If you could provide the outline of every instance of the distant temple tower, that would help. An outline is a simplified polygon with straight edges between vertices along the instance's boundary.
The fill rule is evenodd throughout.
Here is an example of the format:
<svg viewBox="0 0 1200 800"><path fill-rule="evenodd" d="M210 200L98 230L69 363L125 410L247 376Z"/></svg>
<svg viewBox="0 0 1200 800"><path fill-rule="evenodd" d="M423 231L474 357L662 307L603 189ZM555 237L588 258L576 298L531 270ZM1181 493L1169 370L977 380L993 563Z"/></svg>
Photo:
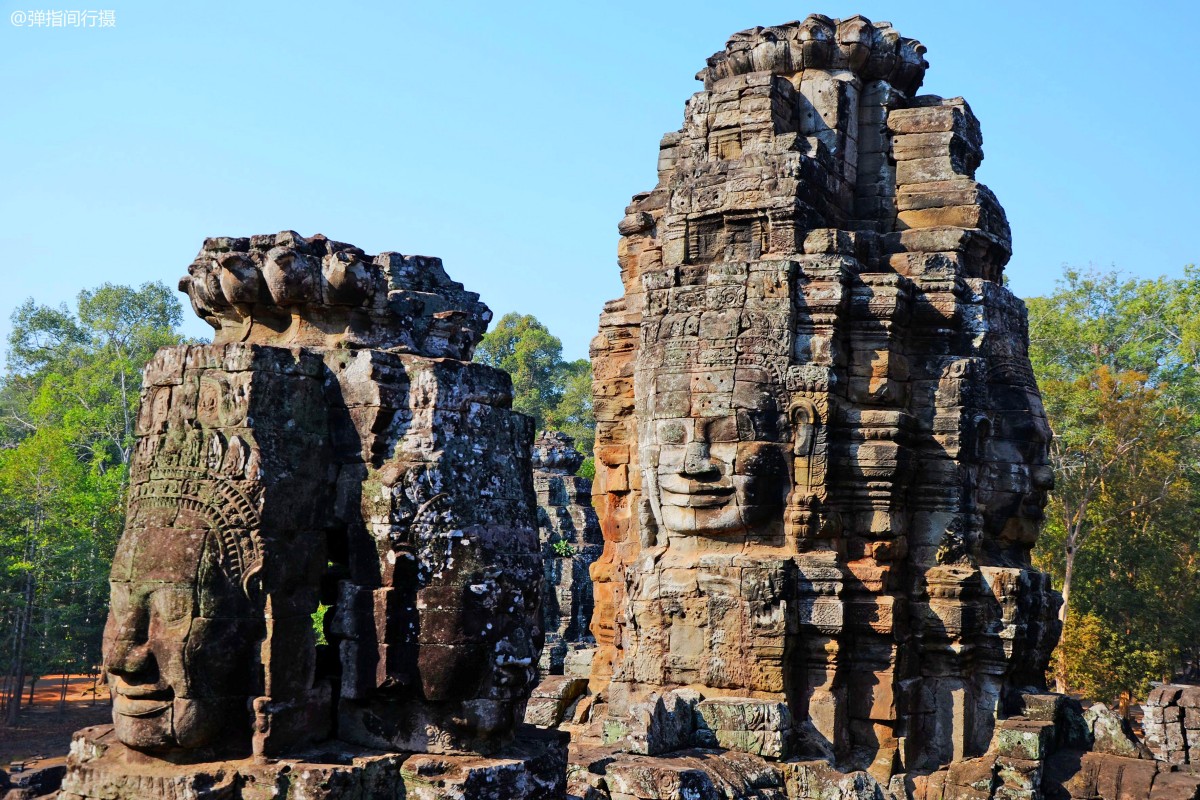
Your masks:
<svg viewBox="0 0 1200 800"><path fill-rule="evenodd" d="M601 552L602 540L597 516L591 504L592 481L576 475L585 457L575 449L575 440L563 432L546 430L539 433L532 450L533 479L538 503L538 525L543 559L545 582L542 597L542 613L545 641L539 665L542 675L561 675L564 671L564 662L569 652L593 648L595 644L588 629L593 609L591 580L588 571Z"/></svg>

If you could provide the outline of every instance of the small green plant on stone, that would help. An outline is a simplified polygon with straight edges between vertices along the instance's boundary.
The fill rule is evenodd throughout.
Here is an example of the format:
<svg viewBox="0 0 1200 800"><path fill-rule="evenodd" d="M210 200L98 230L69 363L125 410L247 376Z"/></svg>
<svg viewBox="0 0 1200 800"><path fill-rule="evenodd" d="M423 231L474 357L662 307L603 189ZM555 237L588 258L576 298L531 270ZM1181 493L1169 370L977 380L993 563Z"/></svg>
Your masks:
<svg viewBox="0 0 1200 800"><path fill-rule="evenodd" d="M551 547L556 555L563 558L570 558L576 555L576 551L573 545L567 541L561 539L552 543Z"/></svg>
<svg viewBox="0 0 1200 800"><path fill-rule="evenodd" d="M325 635L324 623L326 614L331 607L321 602L317 609L311 616L317 645L326 645L329 643Z"/></svg>

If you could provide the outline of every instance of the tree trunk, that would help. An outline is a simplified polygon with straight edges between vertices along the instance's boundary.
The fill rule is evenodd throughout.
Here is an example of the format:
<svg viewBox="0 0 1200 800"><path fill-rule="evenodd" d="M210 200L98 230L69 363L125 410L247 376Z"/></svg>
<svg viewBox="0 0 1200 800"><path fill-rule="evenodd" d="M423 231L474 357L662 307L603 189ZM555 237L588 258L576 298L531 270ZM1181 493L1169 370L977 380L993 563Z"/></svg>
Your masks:
<svg viewBox="0 0 1200 800"><path fill-rule="evenodd" d="M1075 558L1075 548L1068 543L1066 555L1063 584L1061 592L1062 596L1062 604L1059 610L1059 619L1065 625L1066 623L1073 577Z"/></svg>
<svg viewBox="0 0 1200 800"><path fill-rule="evenodd" d="M7 709L11 696L12 674L4 674L2 683L0 683L0 709ZM6 715L1 718L6 723Z"/></svg>
<svg viewBox="0 0 1200 800"><path fill-rule="evenodd" d="M1063 634L1065 634L1076 552L1076 530L1068 529L1063 584L1061 589L1062 601L1059 611L1059 619L1063 626ZM1055 672L1055 691L1061 694L1068 694L1068 688L1065 671L1061 666L1062 662L1060 658L1058 667Z"/></svg>
<svg viewBox="0 0 1200 800"><path fill-rule="evenodd" d="M14 691L10 697L6 717L8 724L15 723L19 714L26 667L25 652L32 620L35 590L34 574L30 570L26 575L24 593L24 606L20 613L18 624L12 674L14 681ZM28 550L33 550L32 538ZM30 704L32 704L32 687L31 689ZM32 553L30 553L30 559L32 563Z"/></svg>

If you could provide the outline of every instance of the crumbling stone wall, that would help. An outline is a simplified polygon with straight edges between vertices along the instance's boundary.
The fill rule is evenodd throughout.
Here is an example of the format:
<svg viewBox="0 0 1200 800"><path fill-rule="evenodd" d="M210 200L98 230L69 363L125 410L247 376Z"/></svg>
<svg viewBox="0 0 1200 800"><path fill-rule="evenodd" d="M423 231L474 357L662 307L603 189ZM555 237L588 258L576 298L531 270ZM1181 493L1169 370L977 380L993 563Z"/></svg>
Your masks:
<svg viewBox="0 0 1200 800"><path fill-rule="evenodd" d="M575 475L585 459L575 447L575 440L563 432L546 430L539 433L532 450L533 476L538 505L538 522L545 581L542 598L542 616L546 642L538 665L543 675L563 675L567 654L593 648L595 644L588 629L593 609L591 579L588 570L602 551L602 540L597 517L591 503L591 480Z"/></svg>
<svg viewBox="0 0 1200 800"><path fill-rule="evenodd" d="M974 175L982 156L979 124L965 101L917 94L926 66L923 46L884 23L812 15L804 21L736 33L697 76L705 86L687 102L683 127L660 142L657 187L635 196L619 226L623 297L606 305L592 349L597 430L596 502L606 546L593 571L596 606L592 628L600 647L592 671L594 739L637 752L661 752L694 743L697 729L672 725L675 708L695 708L716 741L773 756L817 756L871 771L879 780L986 752L1003 699L1021 686L1039 686L1058 632L1058 596L1029 560L1052 475L1046 462L1049 431L1028 360L1024 306L1000 282L1011 248L1004 211Z"/></svg>
<svg viewBox="0 0 1200 800"><path fill-rule="evenodd" d="M1174 764L1200 764L1200 686L1190 685L1169 684L1153 688L1144 704L1143 728L1146 736L1146 743L1157 759Z"/></svg>

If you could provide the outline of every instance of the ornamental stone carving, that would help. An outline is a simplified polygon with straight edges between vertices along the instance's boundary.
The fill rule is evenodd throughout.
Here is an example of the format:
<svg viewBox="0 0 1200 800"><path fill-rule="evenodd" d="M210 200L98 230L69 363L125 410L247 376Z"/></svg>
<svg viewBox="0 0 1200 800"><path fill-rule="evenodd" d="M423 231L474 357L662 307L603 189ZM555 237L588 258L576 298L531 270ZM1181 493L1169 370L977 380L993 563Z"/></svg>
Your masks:
<svg viewBox="0 0 1200 800"><path fill-rule="evenodd" d="M1047 465L1048 427L1029 365L1024 307L999 281L1011 249L1005 214L989 190L974 179L982 154L979 125L965 101L916 94L926 68L923 46L883 23L812 16L803 21L740 32L697 75L705 87L686 103L683 127L660 142L657 187L635 196L618 228L623 297L606 305L592 350L597 414L596 502L606 547L592 570L596 605L591 628L599 644L591 675L591 706L576 719L583 740L632 753L655 754L706 743L771 759L820 758L880 781L986 753L1005 704L1029 686L1040 686L1057 633L1058 596L1029 560L1052 477Z"/></svg>

